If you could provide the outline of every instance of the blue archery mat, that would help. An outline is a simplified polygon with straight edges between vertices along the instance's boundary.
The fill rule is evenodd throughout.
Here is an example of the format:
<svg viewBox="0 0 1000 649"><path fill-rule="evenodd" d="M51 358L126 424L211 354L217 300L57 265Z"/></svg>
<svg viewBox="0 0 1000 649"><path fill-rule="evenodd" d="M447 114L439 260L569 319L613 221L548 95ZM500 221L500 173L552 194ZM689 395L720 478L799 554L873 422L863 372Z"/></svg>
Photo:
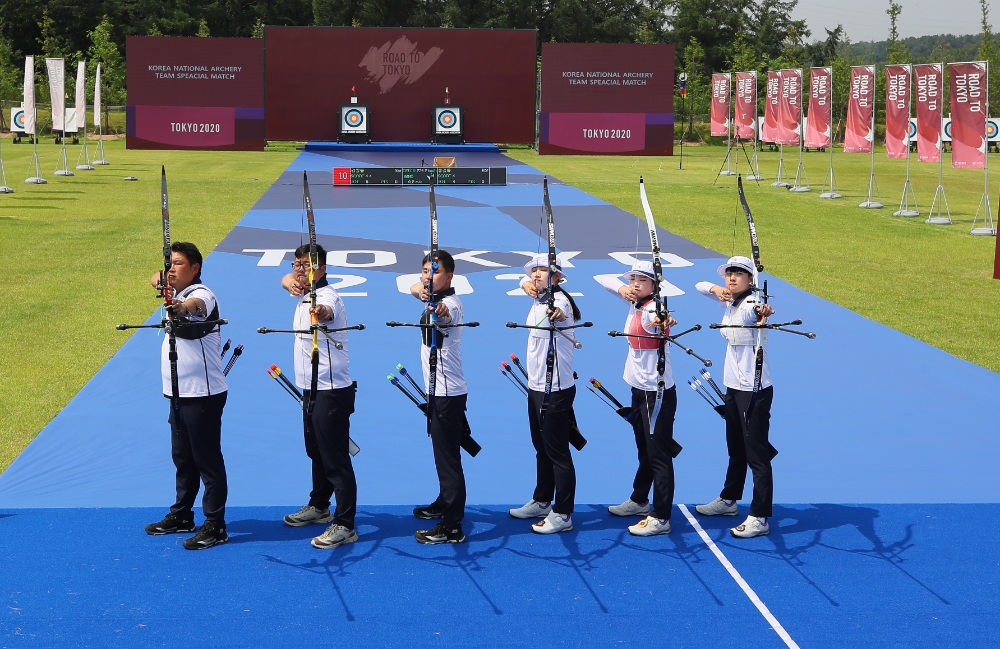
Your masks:
<svg viewBox="0 0 1000 649"><path fill-rule="evenodd" d="M418 335L414 330L386 328L387 320L415 321L421 306L405 290L429 244L427 187L332 187L332 166L413 166L427 151L303 151L204 261L204 280L219 296L222 314L231 321L222 335L246 346L229 377L230 391L223 421L223 445L233 506L299 505L307 501L310 473L302 445L300 407L264 372L274 362L291 372L291 337L258 334L256 327L289 327L295 301L278 286L296 247L305 240L301 172L308 171L320 241L332 253L331 282L343 292L350 324L366 323L366 331L350 333L351 374L360 384L351 434L363 451L354 459L362 506L428 503L438 493L432 455L421 414L385 378L400 362L419 376ZM766 274L780 319L801 318L816 340L773 332L768 346L775 390L770 440L781 451L774 462L776 503L967 503L1000 501L995 459L1000 452L995 414L981 396L1000 393L1000 376L799 289ZM522 322L531 302L516 291L525 255L546 249L541 233L542 172L481 147L457 164L509 167L507 187L441 186L436 189L442 248L456 254L466 318L483 324L463 333L464 366L470 390L469 421L483 452L475 459L464 456L470 504L523 503L531 497L535 465L527 428L525 400L496 369L512 352L523 358L526 332L504 328L506 320ZM162 507L172 503L174 481L167 422L168 404L160 390L159 351L162 340L153 329L136 331L0 477L0 508ZM579 503L619 503L629 495L636 462L631 428L586 389L586 379L596 375L623 402L629 395L621 376L627 343L605 333L622 327L629 308L599 286L594 276L623 273L634 259L648 258L648 235L638 218L554 178L549 179L559 250L571 255L565 269L584 315L595 327L578 332L583 345L573 363L580 376L575 408L588 445L576 455ZM674 434L685 449L676 461L678 503L712 499L720 490L726 464L723 421L685 383L702 365L675 347L670 352L679 400ZM725 256L661 229L661 245L668 258L664 275L673 288L669 304L682 328L719 321L720 307L693 290L699 280L718 280L715 269ZM681 341L712 361L714 377L721 378L724 340L706 327ZM747 187L751 207L765 206L768 189ZM769 248L767 214L758 220L765 266ZM746 255L750 244L737 238L737 251ZM182 201L173 201L175 214L186 209ZM669 227L670 212L656 215Z"/></svg>

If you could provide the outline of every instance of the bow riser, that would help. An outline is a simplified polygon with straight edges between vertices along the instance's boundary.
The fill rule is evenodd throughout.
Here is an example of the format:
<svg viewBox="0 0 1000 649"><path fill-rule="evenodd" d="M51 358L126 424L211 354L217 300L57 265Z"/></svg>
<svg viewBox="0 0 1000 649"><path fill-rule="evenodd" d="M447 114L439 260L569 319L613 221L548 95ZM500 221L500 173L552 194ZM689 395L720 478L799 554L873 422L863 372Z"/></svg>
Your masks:
<svg viewBox="0 0 1000 649"><path fill-rule="evenodd" d="M310 289L309 294L311 309L311 316L310 316L312 336L310 394L305 405L307 413L311 415L314 409L317 397L319 368L318 325L318 319L315 313L317 302L316 284L319 268L318 255L316 245L316 232L313 208L308 182L307 173L303 171L303 197L307 218L309 239L310 269L309 277Z"/></svg>

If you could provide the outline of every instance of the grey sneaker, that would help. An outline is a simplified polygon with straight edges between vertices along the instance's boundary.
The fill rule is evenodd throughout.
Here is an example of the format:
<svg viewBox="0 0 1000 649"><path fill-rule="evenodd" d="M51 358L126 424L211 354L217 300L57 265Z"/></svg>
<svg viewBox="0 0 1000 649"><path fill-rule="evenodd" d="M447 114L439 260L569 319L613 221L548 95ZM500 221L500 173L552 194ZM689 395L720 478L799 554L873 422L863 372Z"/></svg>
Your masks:
<svg viewBox="0 0 1000 649"><path fill-rule="evenodd" d="M732 500L726 500L718 498L707 504L695 506L697 513L707 516L719 516L717 515L734 516L738 514L738 507L736 501Z"/></svg>
<svg viewBox="0 0 1000 649"><path fill-rule="evenodd" d="M296 527L311 524L320 524L329 523L334 519L328 508L321 510L310 505L306 505L296 512L283 517L283 520L287 525Z"/></svg>
<svg viewBox="0 0 1000 649"><path fill-rule="evenodd" d="M323 534L312 539L311 544L314 547L320 549L331 549L341 545L355 542L359 539L355 530L350 530L343 526L338 524L334 524L329 526Z"/></svg>
<svg viewBox="0 0 1000 649"><path fill-rule="evenodd" d="M752 516L748 516L746 520L738 526L730 529L731 536L738 538L750 538L769 534L769 526L767 518L760 518Z"/></svg>
<svg viewBox="0 0 1000 649"><path fill-rule="evenodd" d="M511 517L522 519L535 518L544 518L551 512L551 503L542 503L532 500L520 508L508 510Z"/></svg>
<svg viewBox="0 0 1000 649"><path fill-rule="evenodd" d="M639 516L647 516L650 512L650 507L648 502L643 505L628 499L623 504L608 507L609 514L622 517Z"/></svg>

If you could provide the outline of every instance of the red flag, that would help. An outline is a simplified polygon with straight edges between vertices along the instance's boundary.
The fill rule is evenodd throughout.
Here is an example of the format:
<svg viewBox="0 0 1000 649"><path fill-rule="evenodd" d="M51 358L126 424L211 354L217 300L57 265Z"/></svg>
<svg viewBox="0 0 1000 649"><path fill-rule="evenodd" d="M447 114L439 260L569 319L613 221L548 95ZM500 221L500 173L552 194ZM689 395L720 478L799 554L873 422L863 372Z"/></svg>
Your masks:
<svg viewBox="0 0 1000 649"><path fill-rule="evenodd" d="M768 71L767 76L766 97L764 111L764 118L761 130L761 140L765 142L775 142L777 137L778 121L778 105L780 97L781 75L780 71Z"/></svg>
<svg viewBox="0 0 1000 649"><path fill-rule="evenodd" d="M949 63L949 72L951 96L952 144L952 167L983 169L987 143L986 132L987 63L983 62Z"/></svg>
<svg viewBox="0 0 1000 649"><path fill-rule="evenodd" d="M908 131L910 114L911 76L911 65L886 65L886 155L891 158L906 158L909 145Z"/></svg>
<svg viewBox="0 0 1000 649"><path fill-rule="evenodd" d="M802 69L785 69L780 71L780 90L778 106L777 135L775 142L782 145L799 145L802 111L801 105L802 93Z"/></svg>
<svg viewBox="0 0 1000 649"><path fill-rule="evenodd" d="M750 72L736 72L736 98L734 110L734 124L737 136L743 140L753 140L756 134L757 98L757 74L754 70Z"/></svg>
<svg viewBox="0 0 1000 649"><path fill-rule="evenodd" d="M913 67L917 121L917 149L919 162L940 162L943 106L943 64L919 64Z"/></svg>
<svg viewBox="0 0 1000 649"><path fill-rule="evenodd" d="M804 146L808 148L826 148L832 146L832 67L810 68L810 76L809 99Z"/></svg>
<svg viewBox="0 0 1000 649"><path fill-rule="evenodd" d="M731 79L730 74L712 74L712 99L710 116L711 130L711 136L729 137L730 115Z"/></svg>
<svg viewBox="0 0 1000 649"><path fill-rule="evenodd" d="M851 70L851 80L845 136L844 153L872 153L874 138L874 121L875 66L853 66Z"/></svg>

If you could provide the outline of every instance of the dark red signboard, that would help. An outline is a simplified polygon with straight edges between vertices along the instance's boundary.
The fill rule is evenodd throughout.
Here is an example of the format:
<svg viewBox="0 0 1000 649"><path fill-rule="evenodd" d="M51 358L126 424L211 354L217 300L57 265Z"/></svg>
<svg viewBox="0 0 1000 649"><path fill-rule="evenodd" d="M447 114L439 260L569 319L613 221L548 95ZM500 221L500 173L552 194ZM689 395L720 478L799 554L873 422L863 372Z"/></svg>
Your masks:
<svg viewBox="0 0 1000 649"><path fill-rule="evenodd" d="M265 44L267 71L266 99L267 103L266 137L273 140L337 140L339 105L350 101L353 86L360 102L369 106L373 141L431 141L433 105L443 103L447 87L452 102L462 105L466 142L533 142L536 66L536 32L532 30L494 30L322 27L265 27Z"/></svg>
<svg viewBox="0 0 1000 649"><path fill-rule="evenodd" d="M129 36L126 40L128 99L126 118L127 149L146 149L262 150L264 146L264 80L262 39L241 38L153 37Z"/></svg>
<svg viewBox="0 0 1000 649"><path fill-rule="evenodd" d="M674 68L674 45L542 43L542 73L541 112L539 122L539 153L547 154L672 155L674 123L673 102Z"/></svg>

